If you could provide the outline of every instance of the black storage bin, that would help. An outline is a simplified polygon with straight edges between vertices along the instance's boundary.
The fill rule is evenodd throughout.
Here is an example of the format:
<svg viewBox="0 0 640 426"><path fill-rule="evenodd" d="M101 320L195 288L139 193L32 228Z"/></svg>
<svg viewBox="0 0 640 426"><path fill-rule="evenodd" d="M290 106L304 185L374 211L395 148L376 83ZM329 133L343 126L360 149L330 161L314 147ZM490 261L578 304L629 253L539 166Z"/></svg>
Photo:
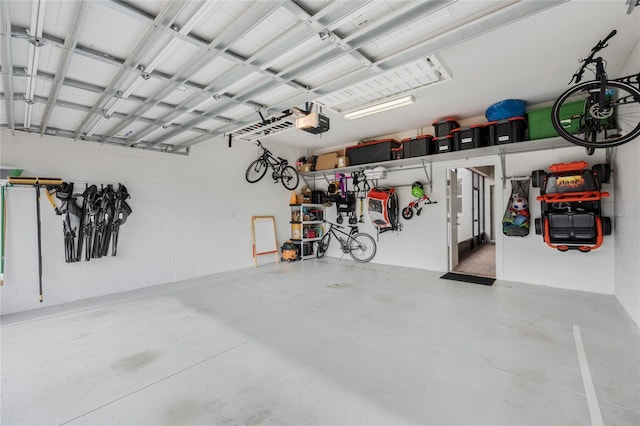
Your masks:
<svg viewBox="0 0 640 426"><path fill-rule="evenodd" d="M429 135L421 135L414 138L402 139L403 145L404 158L424 156L433 154L433 148L432 142L433 136Z"/></svg>
<svg viewBox="0 0 640 426"><path fill-rule="evenodd" d="M491 145L496 145L524 141L525 133L527 126L526 119L523 117L515 117L503 120L487 123L489 143Z"/></svg>
<svg viewBox="0 0 640 426"><path fill-rule="evenodd" d="M433 139L435 147L436 147L437 151L436 153L442 153L451 152L455 150L453 139L453 135L445 135L447 136L437 137Z"/></svg>
<svg viewBox="0 0 640 426"><path fill-rule="evenodd" d="M481 147L487 146L488 142L486 135L486 129L485 125L474 125L469 127L454 129L451 134L452 134L454 143L454 148L456 151Z"/></svg>
<svg viewBox="0 0 640 426"><path fill-rule="evenodd" d="M432 123L436 137L442 137L450 134L452 130L460 127L459 123L455 119L447 118L442 120L436 121Z"/></svg>
<svg viewBox="0 0 640 426"><path fill-rule="evenodd" d="M401 140L401 144L403 151L403 158L410 158L411 156L411 142L414 138L406 138Z"/></svg>
<svg viewBox="0 0 640 426"><path fill-rule="evenodd" d="M392 159L399 159L406 158L404 155L404 149L401 143L400 146L398 148L394 148L390 151L392 151Z"/></svg>
<svg viewBox="0 0 640 426"><path fill-rule="evenodd" d="M313 254L313 243L311 242L304 242L304 244L303 244L299 241L295 241L293 242L298 250L299 255L304 256L309 256Z"/></svg>
<svg viewBox="0 0 640 426"><path fill-rule="evenodd" d="M352 146L346 148L346 153L349 158L349 165L355 165L379 162L391 160L393 159L394 152L391 150L400 147L400 143L393 139L386 139L382 140L372 141Z"/></svg>
<svg viewBox="0 0 640 426"><path fill-rule="evenodd" d="M311 203L314 204L323 204L323 201L324 191L317 191L313 190L311 194Z"/></svg>

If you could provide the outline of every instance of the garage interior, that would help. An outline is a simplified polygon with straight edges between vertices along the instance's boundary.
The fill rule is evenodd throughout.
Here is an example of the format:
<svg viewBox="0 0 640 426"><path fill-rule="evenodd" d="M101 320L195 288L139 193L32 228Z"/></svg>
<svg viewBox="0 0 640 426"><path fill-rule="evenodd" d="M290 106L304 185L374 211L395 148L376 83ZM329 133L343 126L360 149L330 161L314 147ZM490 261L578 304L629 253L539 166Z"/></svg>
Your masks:
<svg viewBox="0 0 640 426"><path fill-rule="evenodd" d="M254 257L252 216L273 216L276 249L291 237L291 192L269 176L252 185L242 175L260 153L256 141L294 166L299 158L341 151L362 141L411 138L435 132L432 123L453 116L463 127L487 121L486 108L504 99L524 99L528 112L551 105L568 86L581 58L613 29L618 31L602 52L609 79L640 73L640 12L634 0L598 1L102 1L1 1L0 161L6 205L1 288L2 424L411 424L500 425L581 424L632 425L640 423L640 186L638 140L592 154L558 137L387 162L385 186L397 187L401 207L412 201L411 182L421 181L433 201L395 232L378 234L366 211L358 229L375 237L378 251L370 263L355 263L333 241L324 258L278 262L280 253ZM502 216L510 201L510 179L572 161L610 165L612 172L601 207L613 226L600 248L587 253L552 250L533 230L523 238L503 235ZM63 223L48 203L43 185L38 203L32 185L10 185L4 175L19 169L23 176L59 178L81 192L90 186L126 185L132 212L119 231L118 254L66 263ZM464 258L450 235L480 220L492 255L491 286L440 279ZM453 218L452 175L463 189L465 173L483 182L485 204L467 208L474 196L462 195ZM410 105L351 120L344 115L380 101L409 96ZM299 187L324 192L337 170L302 171ZM329 118L329 128L317 134L297 127L310 112ZM528 186L531 219L541 214L537 188ZM327 204L323 215L334 223L337 209Z"/></svg>

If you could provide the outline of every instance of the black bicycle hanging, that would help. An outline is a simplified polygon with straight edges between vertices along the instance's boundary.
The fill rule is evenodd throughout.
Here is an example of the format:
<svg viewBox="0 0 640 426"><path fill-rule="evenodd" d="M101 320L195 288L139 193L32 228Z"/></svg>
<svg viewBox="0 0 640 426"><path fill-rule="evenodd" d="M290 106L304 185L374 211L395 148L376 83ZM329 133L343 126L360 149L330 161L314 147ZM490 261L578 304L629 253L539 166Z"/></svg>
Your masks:
<svg viewBox="0 0 640 426"><path fill-rule="evenodd" d="M596 53L608 46L607 42L617 33L614 29L608 36L598 42L573 76L569 84L574 82L577 84L564 92L555 102L552 108L552 123L557 132L568 141L587 148L587 153L592 154L596 148L607 148L623 144L640 136L640 78L640 74L631 75L609 80L605 71L606 61L601 57L595 57ZM591 69L595 74L595 80L580 83L586 69Z"/></svg>
<svg viewBox="0 0 640 426"><path fill-rule="evenodd" d="M251 163L247 169L245 175L246 180L250 183L255 183L261 180L266 175L268 167L272 169L272 178L275 184L280 180L285 188L289 190L295 190L299 182L299 176L297 170L293 167L289 165L287 160L280 157L275 157L258 139L257 144L261 148L261 153L258 158Z"/></svg>

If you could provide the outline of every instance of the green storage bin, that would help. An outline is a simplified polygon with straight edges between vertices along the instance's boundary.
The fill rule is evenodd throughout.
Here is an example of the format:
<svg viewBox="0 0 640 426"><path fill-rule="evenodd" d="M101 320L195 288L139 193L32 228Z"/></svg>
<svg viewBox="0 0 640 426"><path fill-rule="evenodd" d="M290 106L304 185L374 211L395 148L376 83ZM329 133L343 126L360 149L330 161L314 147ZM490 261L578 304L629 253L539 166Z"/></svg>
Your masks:
<svg viewBox="0 0 640 426"><path fill-rule="evenodd" d="M530 140L556 137L559 135L552 125L551 114L552 107L548 107L528 112L529 138ZM582 114L584 109L584 101L577 101L563 106L560 113L561 118L570 133L574 134L578 132L580 123L578 119L571 119L571 117Z"/></svg>

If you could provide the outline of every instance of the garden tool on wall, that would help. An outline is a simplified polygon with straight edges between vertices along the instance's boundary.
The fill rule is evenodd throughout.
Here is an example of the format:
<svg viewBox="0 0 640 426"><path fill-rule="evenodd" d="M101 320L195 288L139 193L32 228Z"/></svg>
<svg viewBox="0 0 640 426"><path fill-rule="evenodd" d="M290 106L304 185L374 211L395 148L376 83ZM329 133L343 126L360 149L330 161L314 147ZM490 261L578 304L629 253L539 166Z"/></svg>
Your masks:
<svg viewBox="0 0 640 426"><path fill-rule="evenodd" d="M61 215L63 215L63 229L65 252L65 262L70 263L81 260L76 255L76 240L79 244L80 223L82 216L82 210L77 203L77 194L73 194L74 183L63 182L57 190L56 197L62 202L59 210Z"/></svg>
<svg viewBox="0 0 640 426"><path fill-rule="evenodd" d="M12 185L31 185L35 186L36 198L37 234L38 238L38 261L39 283L39 299L42 304L43 300L42 275L42 257L41 234L40 198L40 192L41 186L45 186L47 197L52 204L54 208L58 211L56 206L47 187L57 187L63 183L62 179L56 178L23 177L22 177L9 177L9 183Z"/></svg>

